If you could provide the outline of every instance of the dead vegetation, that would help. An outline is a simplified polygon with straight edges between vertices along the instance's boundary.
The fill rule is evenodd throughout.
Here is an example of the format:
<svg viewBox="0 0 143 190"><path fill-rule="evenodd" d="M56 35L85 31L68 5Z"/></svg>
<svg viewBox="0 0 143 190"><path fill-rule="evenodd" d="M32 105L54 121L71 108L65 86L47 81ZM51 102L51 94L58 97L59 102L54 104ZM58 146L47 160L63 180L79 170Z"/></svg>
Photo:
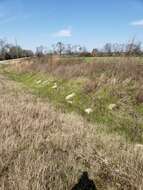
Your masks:
<svg viewBox="0 0 143 190"><path fill-rule="evenodd" d="M143 103L143 89L140 89L140 90L137 94L136 98L137 104L139 104Z"/></svg>
<svg viewBox="0 0 143 190"><path fill-rule="evenodd" d="M83 87L83 89L84 93L88 94L94 91L96 90L94 89L96 89L98 85L96 81L92 80L94 81L91 80L89 80L86 82L85 83Z"/></svg>
<svg viewBox="0 0 143 190"><path fill-rule="evenodd" d="M105 126L97 125L92 125L86 122L83 118L73 114L65 114L59 111L58 112L48 103L43 102L39 99L28 94L19 88L16 83L12 82L1 76L0 79L0 135L0 190L17 190L21 189L26 190L44 189L59 190L67 189L68 190L72 188L83 171L88 171L90 178L92 178L96 184L97 189L103 189L136 190L143 189L143 153L142 155L143 145L128 144L123 137L122 138L114 134L114 135L105 134L98 129L102 129Z"/></svg>
<svg viewBox="0 0 143 190"><path fill-rule="evenodd" d="M125 80L129 78L136 81L140 81L142 80L143 72L143 64L142 64L134 58L126 57L118 58L111 60L108 58L104 58L104 59L101 63L101 59L93 59L93 61L87 62L85 62L85 60L81 58L60 58L57 56L44 56L46 57L35 58L24 60L20 60L20 65L19 62L15 64L11 64L11 68L17 71L22 72L39 72L52 74L54 76L66 79L69 79L77 77L88 77L92 79L104 73L109 78L113 77L116 78L121 81Z"/></svg>

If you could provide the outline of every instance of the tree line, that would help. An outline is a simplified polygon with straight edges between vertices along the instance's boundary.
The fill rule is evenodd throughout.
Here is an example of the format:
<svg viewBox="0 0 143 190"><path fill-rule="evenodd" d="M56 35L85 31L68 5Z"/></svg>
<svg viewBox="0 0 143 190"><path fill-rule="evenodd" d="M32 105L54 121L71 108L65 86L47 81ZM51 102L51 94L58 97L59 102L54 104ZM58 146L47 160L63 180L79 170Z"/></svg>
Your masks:
<svg viewBox="0 0 143 190"><path fill-rule="evenodd" d="M66 44L65 44L61 42L55 43L57 44L52 45L52 50L50 51L52 54L63 55L82 56L90 57L97 56L124 56L122 55L129 56L143 56L143 51L141 42L137 42L133 41L132 42L126 43L106 43L101 49L95 48L91 51L88 51L85 46ZM46 50L43 46L39 46L36 51L36 55L40 56L45 54Z"/></svg>
<svg viewBox="0 0 143 190"><path fill-rule="evenodd" d="M139 56L143 55L143 51L141 42L135 42L134 40L128 43L106 43L103 48L103 50L98 51L97 49L97 54L105 56L119 56L123 55L132 56Z"/></svg>
<svg viewBox="0 0 143 190"><path fill-rule="evenodd" d="M32 50L29 50L23 49L18 45L14 45L6 42L6 40L0 39L0 60L4 60L13 59L27 57L32 57L34 54Z"/></svg>
<svg viewBox="0 0 143 190"><path fill-rule="evenodd" d="M85 46L77 45L65 44L61 42L57 42L56 44L53 44L50 50L43 46L42 45L36 48L36 52L34 52L31 50L24 49L20 46L7 43L5 40L0 39L0 60L14 59L19 58L28 57L39 56L37 57L43 56L49 54L51 54L63 56L78 56L82 57L105 56L123 56L121 55L130 56L143 56L143 51L141 42L137 42L133 41L125 44L113 43L115 44L110 43L106 43L101 49L95 48L91 51L88 51Z"/></svg>

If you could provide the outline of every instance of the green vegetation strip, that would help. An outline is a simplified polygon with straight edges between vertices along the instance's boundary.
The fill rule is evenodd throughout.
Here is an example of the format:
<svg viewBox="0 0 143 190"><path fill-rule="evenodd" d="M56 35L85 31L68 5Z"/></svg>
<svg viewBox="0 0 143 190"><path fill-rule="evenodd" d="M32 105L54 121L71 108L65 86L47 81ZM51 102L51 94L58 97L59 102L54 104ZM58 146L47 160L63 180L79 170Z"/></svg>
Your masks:
<svg viewBox="0 0 143 190"><path fill-rule="evenodd" d="M108 133L114 132L124 136L127 140L142 143L143 141L143 128L142 124L137 121L133 115L132 116L127 113L126 110L122 114L122 110L118 109L114 110L108 108L113 105L113 106L118 102L118 98L111 95L111 88L109 87L99 88L96 92L89 94L84 93L83 88L84 82L85 84L85 79L80 78L68 80L58 79L52 77L44 74L26 73L20 74L12 72L5 72L6 75L12 79L19 82L23 84L30 89L32 89L33 93L42 98L48 98L57 108L61 108L65 111L72 112L76 112L83 116L89 121L98 123L107 126L101 128ZM142 105L135 110L142 112L143 108Z"/></svg>

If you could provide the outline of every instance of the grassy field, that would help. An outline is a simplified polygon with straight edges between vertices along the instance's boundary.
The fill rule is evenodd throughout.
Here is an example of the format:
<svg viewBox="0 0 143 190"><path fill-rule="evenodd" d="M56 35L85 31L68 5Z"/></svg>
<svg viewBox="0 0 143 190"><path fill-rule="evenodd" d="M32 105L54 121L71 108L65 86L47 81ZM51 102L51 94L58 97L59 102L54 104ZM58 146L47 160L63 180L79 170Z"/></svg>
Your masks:
<svg viewBox="0 0 143 190"><path fill-rule="evenodd" d="M88 63L92 62L103 63L115 63L120 62L118 63L124 62L125 58L124 55L122 58L121 56L119 57L115 56L115 57L108 56L110 57L80 57L80 58L78 57L73 59L78 59L84 60L83 61ZM129 57L125 59L133 60L131 61L141 64L143 64L143 57ZM70 60L68 59L72 59L74 58L72 57L66 57L68 58L63 57L62 59L64 60L66 59Z"/></svg>
<svg viewBox="0 0 143 190"><path fill-rule="evenodd" d="M133 59L126 58L113 62L106 57L106 61L85 60L81 59L57 60L51 62L51 58L40 58L35 60L21 62L21 64L13 64L0 67L1 74L0 81L0 97L1 105L0 109L1 133L1 168L1 189L53 189L57 190L70 189L77 181L83 171L87 171L96 184L97 189L128 189L143 189L142 175L143 165L143 157L142 153L143 147L143 88L142 84L143 74L143 67Z"/></svg>
<svg viewBox="0 0 143 190"><path fill-rule="evenodd" d="M107 63L111 62L115 63L124 61L122 62L124 62L125 58L123 57L86 57L82 59L86 60L88 62L96 61L99 62L103 62L101 63L106 62ZM133 61L143 64L143 57L132 57L132 58ZM129 58L130 60L131 58L131 57Z"/></svg>
<svg viewBox="0 0 143 190"><path fill-rule="evenodd" d="M141 143L143 142L143 104L138 99L142 99L143 94L142 85L143 67L142 67L132 59L124 59L124 64L122 58L119 63L119 58L115 59L116 63L112 62L110 58L103 58L107 60L99 63L101 61L91 63L87 62L83 63L83 59L75 59L67 60L67 59L59 63L54 63L52 67L48 63L44 63L43 60L39 59L39 63L23 64L16 66L12 65L5 70L5 72L10 78L23 84L27 87L32 90L32 92L40 97L47 98L58 108L68 112L75 112L85 117L89 121L93 123L100 123L109 126L105 128L107 133L116 133L123 136L130 141ZM74 96L69 98L68 96Z"/></svg>

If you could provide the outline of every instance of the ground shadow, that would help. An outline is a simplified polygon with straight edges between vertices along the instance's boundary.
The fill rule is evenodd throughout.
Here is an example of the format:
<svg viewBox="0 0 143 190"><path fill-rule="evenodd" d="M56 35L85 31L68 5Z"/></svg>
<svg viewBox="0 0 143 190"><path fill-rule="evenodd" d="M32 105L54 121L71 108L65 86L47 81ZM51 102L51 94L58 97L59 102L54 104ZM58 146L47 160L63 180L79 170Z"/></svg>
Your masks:
<svg viewBox="0 0 143 190"><path fill-rule="evenodd" d="M70 190L97 190L96 186L93 180L89 179L88 172L83 172L83 173L78 181L78 183Z"/></svg>

